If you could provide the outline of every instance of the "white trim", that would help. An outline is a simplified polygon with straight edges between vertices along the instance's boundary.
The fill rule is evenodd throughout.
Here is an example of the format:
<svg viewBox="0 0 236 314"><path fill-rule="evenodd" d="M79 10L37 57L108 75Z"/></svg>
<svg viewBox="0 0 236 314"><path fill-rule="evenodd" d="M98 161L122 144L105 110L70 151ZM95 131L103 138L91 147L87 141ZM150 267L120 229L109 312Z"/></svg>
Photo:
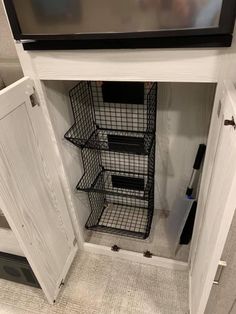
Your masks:
<svg viewBox="0 0 236 314"><path fill-rule="evenodd" d="M38 78L32 60L27 52L23 48L22 44L15 44L18 55L24 75L30 77L34 82L40 103L48 128L51 138L52 144L54 147L55 154L54 158L58 168L58 174L60 179L62 190L63 191L68 208L68 212L70 216L75 235L77 239L78 243L78 247L82 247L84 242L83 233L79 226L78 217L71 195L69 185L61 155L57 141L56 135L55 135L47 104L47 96L45 90L45 86L42 81Z"/></svg>
<svg viewBox="0 0 236 314"><path fill-rule="evenodd" d="M136 262L141 264L145 264L159 267L163 267L169 269L181 271L188 271L188 264L185 262L177 261L175 260L162 257L154 256L152 258L148 258L144 257L141 253L133 252L121 249L119 252L113 252L110 247L85 242L84 245L84 251L91 253L98 254L124 259L130 261Z"/></svg>
<svg viewBox="0 0 236 314"><path fill-rule="evenodd" d="M44 80L56 79L57 80L95 80L128 81L190 82L217 82L222 64L222 57L227 51L223 48L217 49L137 49L95 50L55 51L36 51L26 52L31 59L36 73L39 79Z"/></svg>

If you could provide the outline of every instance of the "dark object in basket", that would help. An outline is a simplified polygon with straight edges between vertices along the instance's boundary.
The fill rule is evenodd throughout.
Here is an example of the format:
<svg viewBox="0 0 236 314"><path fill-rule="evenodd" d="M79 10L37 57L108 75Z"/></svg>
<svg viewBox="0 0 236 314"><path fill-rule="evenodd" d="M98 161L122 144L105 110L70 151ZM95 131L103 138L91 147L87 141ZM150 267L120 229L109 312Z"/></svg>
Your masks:
<svg viewBox="0 0 236 314"><path fill-rule="evenodd" d="M115 135L108 135L108 142L109 150L114 151L120 152L125 151L136 154L145 154L144 143L144 138L140 137L123 136Z"/></svg>
<svg viewBox="0 0 236 314"><path fill-rule="evenodd" d="M122 176L112 175L112 183L113 187L118 188L119 188L143 191L144 189L144 179L137 178L133 177L128 177Z"/></svg>
<svg viewBox="0 0 236 314"><path fill-rule="evenodd" d="M149 196L149 192L152 188L154 184L155 160L155 142L153 144L149 155L142 155L121 153L119 152L94 150L84 148L82 151L82 157L84 173L77 185L77 190L88 192L96 192L113 194L136 198L143 199L147 199Z"/></svg>
<svg viewBox="0 0 236 314"><path fill-rule="evenodd" d="M114 103L120 103L139 104L143 104L144 102L144 83L136 82L105 82L102 85L103 102Z"/></svg>

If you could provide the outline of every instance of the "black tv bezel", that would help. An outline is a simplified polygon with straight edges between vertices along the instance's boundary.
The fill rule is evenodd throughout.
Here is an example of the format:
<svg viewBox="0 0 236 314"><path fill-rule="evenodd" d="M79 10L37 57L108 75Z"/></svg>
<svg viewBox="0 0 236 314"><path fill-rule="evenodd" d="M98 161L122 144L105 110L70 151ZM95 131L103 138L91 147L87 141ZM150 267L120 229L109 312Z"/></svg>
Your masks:
<svg viewBox="0 0 236 314"><path fill-rule="evenodd" d="M229 47L232 42L232 35L235 23L236 9L236 0L223 0L222 9L220 18L219 27L215 28L209 28L181 30L154 31L144 32L118 33L76 34L49 35L33 34L23 34L20 25L14 5L13 0L3 0L11 27L14 39L23 41L23 45L26 50L42 50L75 49L110 49L133 48L170 48L205 47Z"/></svg>

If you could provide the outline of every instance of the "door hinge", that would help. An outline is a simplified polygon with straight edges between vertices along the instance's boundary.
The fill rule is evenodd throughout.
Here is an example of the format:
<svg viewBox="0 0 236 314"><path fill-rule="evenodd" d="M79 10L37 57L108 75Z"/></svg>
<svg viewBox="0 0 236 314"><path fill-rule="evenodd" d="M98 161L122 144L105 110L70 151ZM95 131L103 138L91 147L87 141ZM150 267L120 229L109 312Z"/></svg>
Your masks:
<svg viewBox="0 0 236 314"><path fill-rule="evenodd" d="M224 122L224 125L227 126L233 126L234 128L235 129L236 129L236 125L233 115L231 120L226 119Z"/></svg>
<svg viewBox="0 0 236 314"><path fill-rule="evenodd" d="M119 252L120 249L121 248L116 245L113 245L111 248L112 251L115 252Z"/></svg>
<svg viewBox="0 0 236 314"><path fill-rule="evenodd" d="M30 95L30 99L32 107L39 106L40 106L40 104L36 95L36 92L34 87L34 93Z"/></svg>
<svg viewBox="0 0 236 314"><path fill-rule="evenodd" d="M218 285L219 285L223 270L227 265L228 264L224 261L220 261L217 269L215 279L214 278L213 284Z"/></svg>
<svg viewBox="0 0 236 314"><path fill-rule="evenodd" d="M64 286L64 279L63 279L60 284L59 287L59 289Z"/></svg>
<svg viewBox="0 0 236 314"><path fill-rule="evenodd" d="M149 251L148 250L144 252L143 255L144 257L148 258L152 258L153 254Z"/></svg>

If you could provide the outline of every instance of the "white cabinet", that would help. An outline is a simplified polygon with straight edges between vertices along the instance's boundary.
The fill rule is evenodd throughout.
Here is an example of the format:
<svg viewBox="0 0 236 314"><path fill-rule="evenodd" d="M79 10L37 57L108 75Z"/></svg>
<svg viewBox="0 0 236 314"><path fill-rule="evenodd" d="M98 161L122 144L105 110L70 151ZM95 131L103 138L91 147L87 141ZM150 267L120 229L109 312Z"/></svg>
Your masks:
<svg viewBox="0 0 236 314"><path fill-rule="evenodd" d="M203 313L209 296L210 291L222 253L226 239L233 217L235 209L236 199L235 186L236 188L236 130L234 122L236 118L236 91L233 84L227 83L223 91L223 96L218 109L217 116L219 120L219 136L217 140L217 149L214 155L214 162L207 199L204 210L199 236L197 250L193 252L191 269L190 274L190 296L191 314Z"/></svg>
<svg viewBox="0 0 236 314"><path fill-rule="evenodd" d="M0 92L0 206L11 228L14 233L25 256L28 260L49 302L53 303L59 291L61 283L64 279L77 250L77 245L62 188L56 165L53 158L54 153L47 125L39 104L34 97L34 86L30 78L24 78Z"/></svg>
<svg viewBox="0 0 236 314"><path fill-rule="evenodd" d="M30 96L34 94L34 86L30 78L25 78L2 91L0 97L0 205L19 243L48 299L52 304L58 293L61 282L65 277L77 250L74 233L81 243L90 250L107 252L111 249L105 249L104 239L99 238L100 245L87 245L85 238L84 225L89 213L86 197L76 196L74 188L82 173L79 151L64 141L63 136L73 122L67 91L79 80L96 80L153 81L181 83L192 82L199 84L198 88L192 87L195 92L203 93L205 97L200 97L194 102L189 91L189 104L196 106L190 109L191 117L186 126L178 130L178 124L174 125L179 136L180 150L187 149L184 145L186 128L191 128L187 140L196 144L203 138L207 137L209 120L212 103L212 92L218 82L218 87L213 110L206 157L199 197L199 205L190 256L190 306L191 314L203 314L223 247L233 215L235 202L233 190L236 186L236 167L234 163L236 155L236 132L233 126L224 126L224 120L235 118L236 94L234 86L227 83L223 88L223 83L227 75L223 74L224 58L229 59L223 50L180 51L176 52L155 51L101 52L24 52L19 44L18 50L25 75L29 75L34 80L40 104L30 102ZM202 132L200 138L194 133L202 116L207 116L204 126L207 131ZM123 250L121 257L145 261L141 255ZM178 100L172 114L181 122L183 108ZM151 264L174 265L174 261L160 257L152 260ZM191 149L188 157L184 156L179 158L177 165L181 164L183 157L191 166L195 152ZM140 244L127 240L128 251L135 251ZM175 172L173 167L169 176L174 176ZM200 109L208 111L201 116ZM179 89L175 85L176 97ZM182 98L185 89L182 84ZM112 241L119 241L114 237Z"/></svg>

